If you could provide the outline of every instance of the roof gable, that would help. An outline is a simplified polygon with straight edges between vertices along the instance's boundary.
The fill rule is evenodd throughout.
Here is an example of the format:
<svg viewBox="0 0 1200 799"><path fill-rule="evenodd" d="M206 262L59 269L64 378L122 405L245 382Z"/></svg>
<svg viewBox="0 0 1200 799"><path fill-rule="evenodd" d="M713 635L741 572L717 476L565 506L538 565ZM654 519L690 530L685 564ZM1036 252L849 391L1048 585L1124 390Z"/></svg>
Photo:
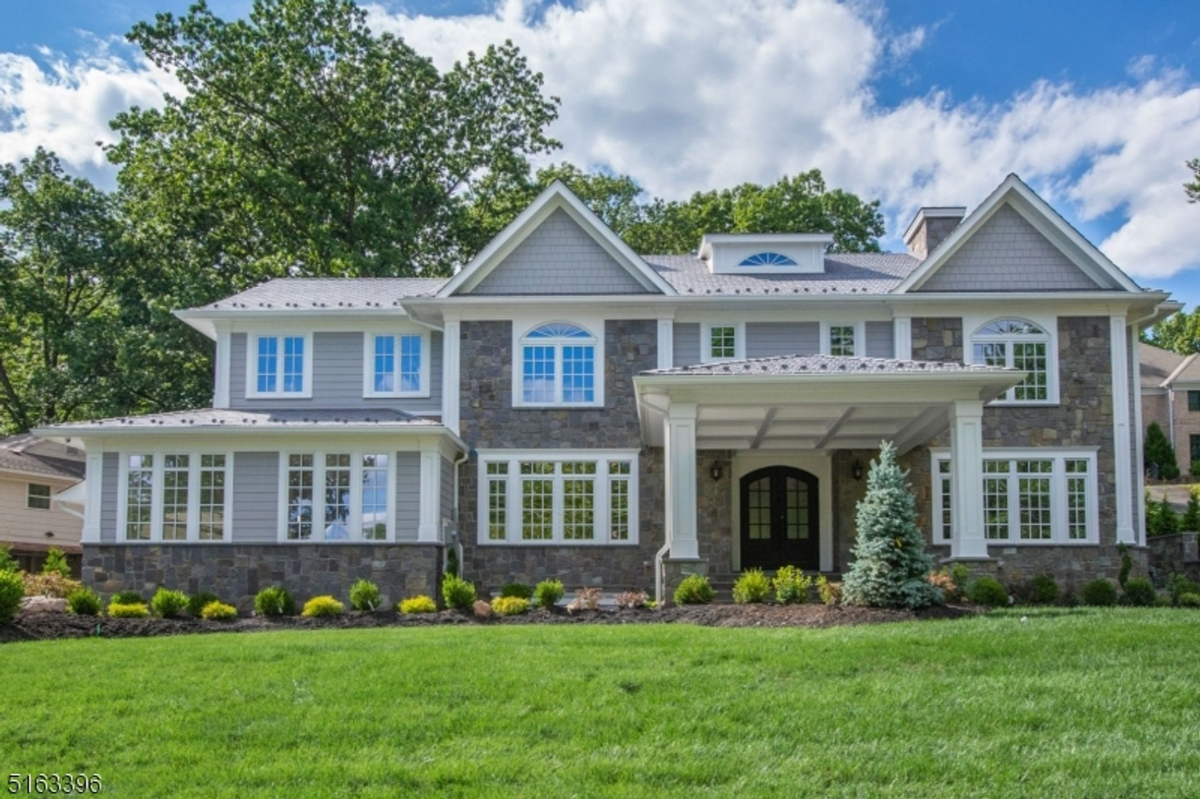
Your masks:
<svg viewBox="0 0 1200 799"><path fill-rule="evenodd" d="M467 294L617 294L640 293L675 294L675 290L635 253L560 181L556 181L544 191L441 289L439 297ZM583 270L573 259L583 256Z"/></svg>
<svg viewBox="0 0 1200 799"><path fill-rule="evenodd" d="M898 293L925 291L1072 291L1109 290L1141 293L1141 289L1112 262L1014 174L1010 174L897 288Z"/></svg>

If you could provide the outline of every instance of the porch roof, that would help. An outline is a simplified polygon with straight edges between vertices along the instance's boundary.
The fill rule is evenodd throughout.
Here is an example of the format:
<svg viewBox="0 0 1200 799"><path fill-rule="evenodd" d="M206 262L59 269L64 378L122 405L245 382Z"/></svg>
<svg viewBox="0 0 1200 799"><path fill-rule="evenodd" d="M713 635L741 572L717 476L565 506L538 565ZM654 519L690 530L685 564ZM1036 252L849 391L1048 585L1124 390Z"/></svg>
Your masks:
<svg viewBox="0 0 1200 799"><path fill-rule="evenodd" d="M893 441L902 453L948 430L952 404L960 400L989 402L1026 377L1024 370L957 363L874 358L796 355L722 362L645 371L634 378L643 441L652 446L664 445L664 422L673 405L695 407L697 449L741 450L746 449L835 450L876 448L883 439Z"/></svg>

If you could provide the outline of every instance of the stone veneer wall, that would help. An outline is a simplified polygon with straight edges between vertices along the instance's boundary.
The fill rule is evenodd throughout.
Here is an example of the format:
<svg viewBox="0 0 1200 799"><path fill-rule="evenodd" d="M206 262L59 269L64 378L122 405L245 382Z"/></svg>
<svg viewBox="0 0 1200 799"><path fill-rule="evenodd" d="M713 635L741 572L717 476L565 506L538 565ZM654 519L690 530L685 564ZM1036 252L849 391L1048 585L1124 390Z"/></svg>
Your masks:
<svg viewBox="0 0 1200 799"><path fill-rule="evenodd" d="M252 612L254 595L263 588L281 584L300 603L314 596L329 594L347 603L350 586L361 577L377 583L385 608L403 598L421 593L436 597L443 550L440 544L315 544L235 545L191 544L148 545L138 544L84 544L83 579L107 600L113 593L124 590L140 592L148 600L159 587L181 590L189 594L205 591L214 593L243 613Z"/></svg>
<svg viewBox="0 0 1200 799"><path fill-rule="evenodd" d="M511 400L513 362L511 321L468 321L461 324L461 435L472 449L534 448L593 449L636 449L642 447L632 378L640 371L657 367L657 322L653 320L607 321L605 328L605 407L580 409L513 408ZM662 448L642 448L639 457L639 544L626 546L600 545L479 545L478 540L478 458L474 455L461 467L459 524L464 548L464 574L486 592L496 592L506 581L533 583L546 578L560 578L569 592L583 586L599 586L609 591L627 588L653 591L655 554L664 542L664 469Z"/></svg>
<svg viewBox="0 0 1200 799"><path fill-rule="evenodd" d="M1194 531L1170 535L1153 537L1148 539L1150 554L1150 563L1153 568L1152 577L1158 586L1164 585L1171 574L1185 574L1189 580L1200 582L1200 536Z"/></svg>

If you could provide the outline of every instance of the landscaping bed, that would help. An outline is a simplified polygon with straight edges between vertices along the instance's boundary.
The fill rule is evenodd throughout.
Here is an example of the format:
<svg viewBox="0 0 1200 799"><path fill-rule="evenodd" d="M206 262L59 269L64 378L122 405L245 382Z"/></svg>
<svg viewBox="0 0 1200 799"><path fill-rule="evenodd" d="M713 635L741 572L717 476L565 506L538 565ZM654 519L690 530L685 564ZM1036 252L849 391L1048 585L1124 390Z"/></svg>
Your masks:
<svg viewBox="0 0 1200 799"><path fill-rule="evenodd" d="M468 611L448 610L425 614L399 614L391 611L355 612L327 618L281 617L247 617L229 621L211 621L189 618L111 618L82 616L66 613L20 613L8 624L0 624L0 643L33 640L92 637L124 638L221 632L250 632L284 629L316 629L480 625L594 624L609 625L642 624L689 624L714 627L805 627L810 628L934 619L950 619L979 612L978 607L948 605L913 611L813 604L783 605L758 604L750 605L711 604L652 609L601 609L570 612L560 607L552 610L536 609L517 616L480 618Z"/></svg>

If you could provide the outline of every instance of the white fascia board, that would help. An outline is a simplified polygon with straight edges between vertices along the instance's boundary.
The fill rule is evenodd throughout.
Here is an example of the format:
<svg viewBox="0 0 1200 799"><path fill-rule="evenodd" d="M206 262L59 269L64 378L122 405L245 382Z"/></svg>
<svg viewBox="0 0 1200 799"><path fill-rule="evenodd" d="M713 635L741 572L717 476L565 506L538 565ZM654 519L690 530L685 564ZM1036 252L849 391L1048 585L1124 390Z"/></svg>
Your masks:
<svg viewBox="0 0 1200 799"><path fill-rule="evenodd" d="M789 244L821 244L827 246L833 244L835 237L833 233L735 233L733 234L703 234L698 252L698 256L702 259L710 259L713 245L722 244L768 245Z"/></svg>

